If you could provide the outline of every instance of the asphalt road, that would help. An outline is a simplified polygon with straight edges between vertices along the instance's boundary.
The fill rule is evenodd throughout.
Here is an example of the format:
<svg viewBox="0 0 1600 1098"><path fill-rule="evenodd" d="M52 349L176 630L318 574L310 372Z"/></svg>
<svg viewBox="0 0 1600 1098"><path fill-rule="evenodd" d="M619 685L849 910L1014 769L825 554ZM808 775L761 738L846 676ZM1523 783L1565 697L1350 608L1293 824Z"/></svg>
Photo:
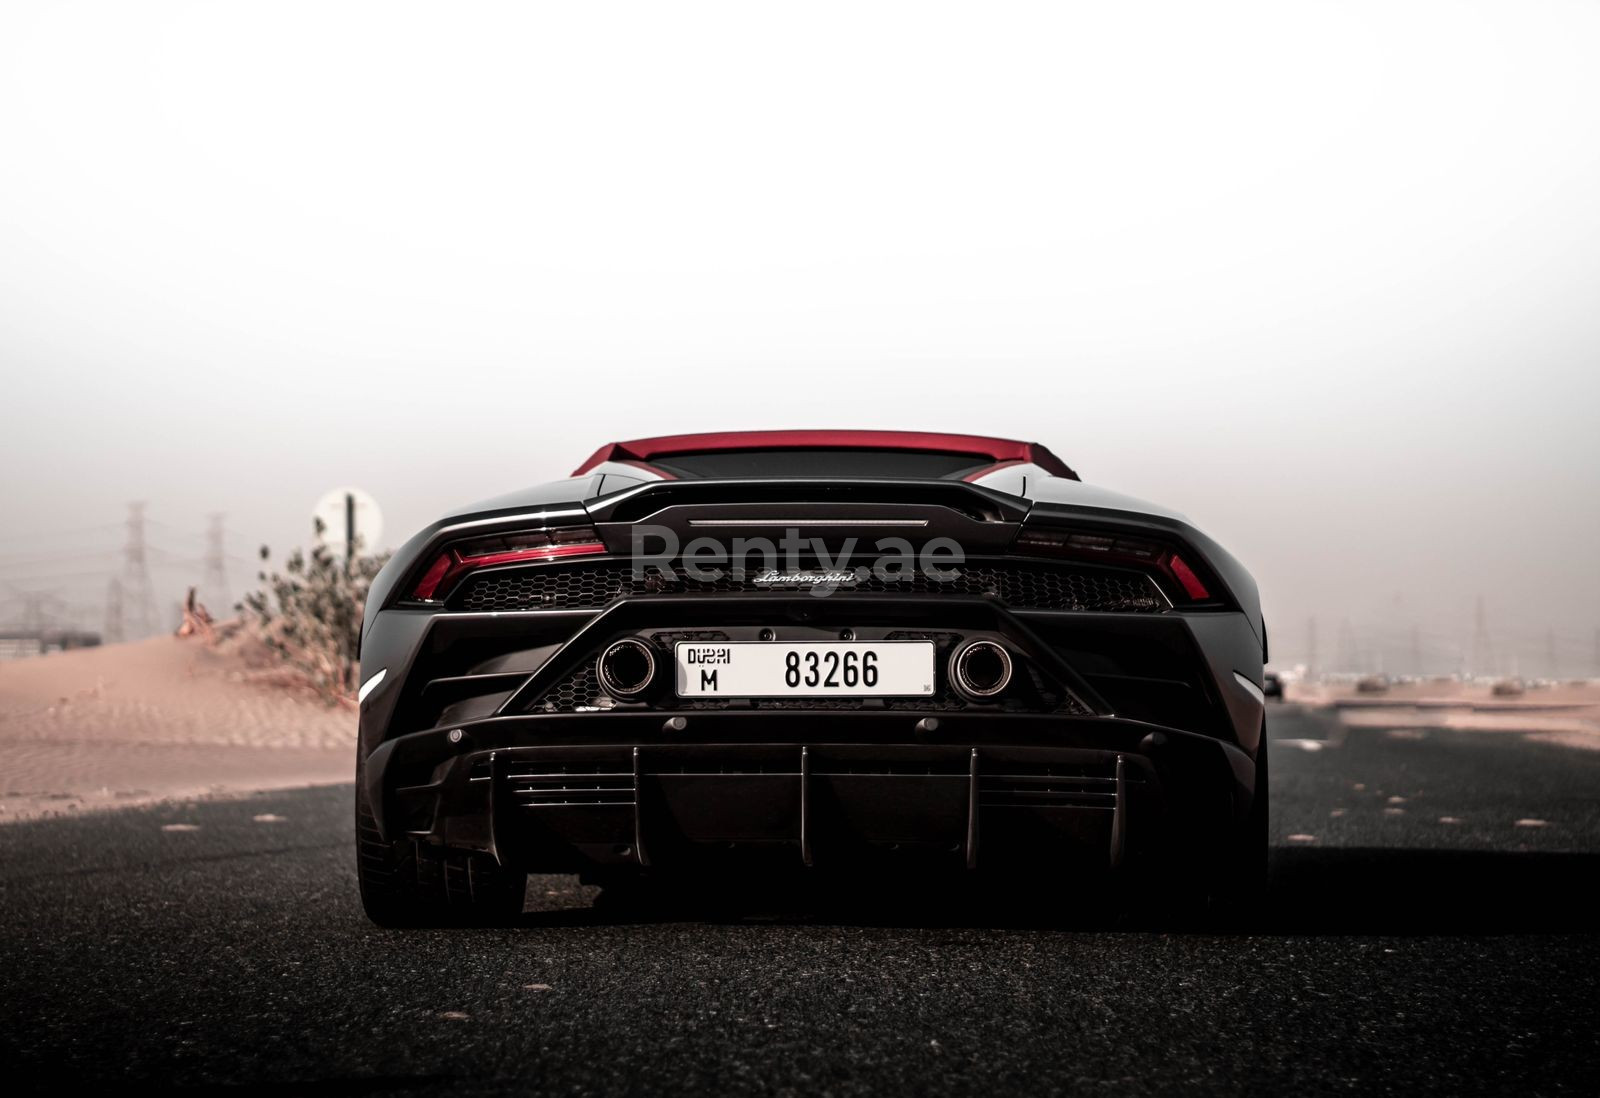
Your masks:
<svg viewBox="0 0 1600 1098"><path fill-rule="evenodd" d="M57 1092L76 1083L207 1091L324 1094L720 1091L1193 1093L1598 1093L1600 1078L1600 753L1537 744L1503 734L1353 732L1341 739L1324 719L1285 709L1274 713L1274 865L1267 927L1248 934L1167 933L1078 910L1069 892L1034 905L938 891L730 898L709 909L615 907L567 878L533 878L525 924L512 930L395 932L369 927L356 906L348 786L0 827L0 1087Z"/></svg>

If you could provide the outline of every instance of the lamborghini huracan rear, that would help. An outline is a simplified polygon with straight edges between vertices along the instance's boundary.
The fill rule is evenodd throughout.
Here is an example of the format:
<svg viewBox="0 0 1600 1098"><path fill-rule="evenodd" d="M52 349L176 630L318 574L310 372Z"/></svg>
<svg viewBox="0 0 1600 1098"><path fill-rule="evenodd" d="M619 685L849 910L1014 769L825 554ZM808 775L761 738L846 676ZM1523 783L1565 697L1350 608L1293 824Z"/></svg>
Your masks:
<svg viewBox="0 0 1600 1098"><path fill-rule="evenodd" d="M361 897L379 924L502 919L519 911L527 872L575 872L598 879L757 862L823 867L894 862L960 871L1009 869L1092 878L1154 871L1212 899L1247 897L1265 871L1267 770L1262 689L1265 634L1254 581L1230 555L1176 514L1085 485L1060 459L1038 444L944 434L797 431L664 437L603 446L571 478L461 511L417 534L373 583L363 628L357 810Z"/></svg>

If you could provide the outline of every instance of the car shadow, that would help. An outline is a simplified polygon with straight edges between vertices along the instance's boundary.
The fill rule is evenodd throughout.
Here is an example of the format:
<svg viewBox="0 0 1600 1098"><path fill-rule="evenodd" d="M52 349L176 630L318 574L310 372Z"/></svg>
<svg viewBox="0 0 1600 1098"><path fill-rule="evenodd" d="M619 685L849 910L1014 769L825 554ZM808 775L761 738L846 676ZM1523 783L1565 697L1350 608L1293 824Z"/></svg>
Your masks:
<svg viewBox="0 0 1600 1098"><path fill-rule="evenodd" d="M519 922L524 927L623 925L691 921L725 924L795 924L920 928L1070 929L1107 931L1353 935L1421 935L1600 932L1600 906L1593 902L1593 882L1600 879L1600 854L1365 848L1281 848L1273 850L1267 895L1248 910L1221 917L1179 910L1157 883L1090 878L1059 882L975 875L951 877L830 876L809 872L713 879L676 879L600 889L589 906L527 911Z"/></svg>

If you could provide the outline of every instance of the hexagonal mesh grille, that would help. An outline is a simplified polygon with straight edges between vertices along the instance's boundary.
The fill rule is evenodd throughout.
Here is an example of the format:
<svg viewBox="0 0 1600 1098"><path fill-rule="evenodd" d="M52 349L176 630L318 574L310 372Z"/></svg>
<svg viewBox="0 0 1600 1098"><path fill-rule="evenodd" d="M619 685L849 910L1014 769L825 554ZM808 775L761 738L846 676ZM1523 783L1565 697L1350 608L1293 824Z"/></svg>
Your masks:
<svg viewBox="0 0 1600 1098"><path fill-rule="evenodd" d="M596 671L592 665L586 662L547 691L541 700L539 707L547 710L570 712L582 707L594 707L600 698L601 692Z"/></svg>
<svg viewBox="0 0 1600 1098"><path fill-rule="evenodd" d="M972 596L989 596L1013 608L1148 613L1164 611L1169 605L1151 578L1136 572L1020 561L975 563L959 566L957 577L944 582L919 572L902 580L868 575L846 590L855 593ZM470 578L450 601L454 609L477 611L560 609L599 609L627 596L658 594L767 593L801 589L751 583L749 579L729 572L714 581L690 580L679 570L670 576L655 566L647 566L637 575L627 561L550 565L485 572Z"/></svg>

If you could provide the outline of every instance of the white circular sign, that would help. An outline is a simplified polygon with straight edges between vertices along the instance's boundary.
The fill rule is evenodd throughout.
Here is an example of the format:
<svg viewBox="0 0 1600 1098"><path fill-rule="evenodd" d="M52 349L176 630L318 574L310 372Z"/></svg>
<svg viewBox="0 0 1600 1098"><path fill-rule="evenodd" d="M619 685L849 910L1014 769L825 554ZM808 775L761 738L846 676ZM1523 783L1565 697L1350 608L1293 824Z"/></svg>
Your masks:
<svg viewBox="0 0 1600 1098"><path fill-rule="evenodd" d="M319 542L342 556L345 552L352 517L358 554L371 554L378 550L383 527L381 513L376 502L371 495L358 488L339 488L325 494L317 503L313 512Z"/></svg>

